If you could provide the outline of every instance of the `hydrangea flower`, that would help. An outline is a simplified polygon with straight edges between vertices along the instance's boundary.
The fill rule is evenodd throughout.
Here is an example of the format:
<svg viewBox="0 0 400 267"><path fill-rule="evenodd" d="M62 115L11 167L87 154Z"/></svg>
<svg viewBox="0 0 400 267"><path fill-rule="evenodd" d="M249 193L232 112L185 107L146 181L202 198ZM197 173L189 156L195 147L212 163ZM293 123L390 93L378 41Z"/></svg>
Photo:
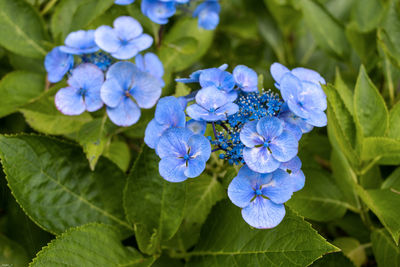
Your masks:
<svg viewBox="0 0 400 267"><path fill-rule="evenodd" d="M275 227L281 222L285 215L285 208L283 204L290 199L293 192L292 187L293 189L288 173L279 169L273 173L263 174L252 171L247 166L243 166L239 171L238 175L233 179L228 188L228 195L230 199L234 204L242 209L242 217L250 226L260 229L266 229Z"/></svg>
<svg viewBox="0 0 400 267"><path fill-rule="evenodd" d="M258 77L256 72L246 66L242 65L237 65L239 66L236 66L233 72L233 76L235 81L237 85L242 91L247 92L254 92L258 91Z"/></svg>
<svg viewBox="0 0 400 267"><path fill-rule="evenodd" d="M115 0L115 1L114 3L118 5L127 5L131 4L136 0Z"/></svg>
<svg viewBox="0 0 400 267"><path fill-rule="evenodd" d="M213 86L212 86L201 89L197 94L195 98L197 103L189 106L186 111L189 116L193 119L198 120L202 120L211 122L221 120L226 120L227 116L236 113L239 109L237 105L229 101L229 99L225 96L227 95Z"/></svg>
<svg viewBox="0 0 400 267"><path fill-rule="evenodd" d="M192 120L187 121L186 124L186 128L187 128L193 132L193 133L198 134L204 135L206 131L207 126L207 122L205 121L199 121L191 119Z"/></svg>
<svg viewBox="0 0 400 267"><path fill-rule="evenodd" d="M95 31L93 30L83 31L85 30L80 30L78 31L72 32L66 37L65 41L65 45L59 47L62 52L75 55L89 54L97 51L100 49L96 44L94 40L94 35Z"/></svg>
<svg viewBox="0 0 400 267"><path fill-rule="evenodd" d="M68 81L68 87L60 89L55 96L55 102L57 109L66 115L78 115L82 113L86 110L90 112L96 111L102 107L103 103L100 97L100 89L104 80L104 73L96 66L90 63L86 63L80 65L72 71L72 73Z"/></svg>
<svg viewBox="0 0 400 267"><path fill-rule="evenodd" d="M128 16L121 16L114 20L113 24L114 28L104 25L97 28L94 35L96 44L103 50L111 54L114 58L121 59L130 59L139 53L139 52L148 48L152 45L153 39L149 34L143 34L143 29L139 22L133 18Z"/></svg>
<svg viewBox="0 0 400 267"><path fill-rule="evenodd" d="M276 82L276 86L280 89L282 97L287 103L290 110L296 115L304 119L309 124L319 127L327 126L327 118L324 112L327 107L327 103L326 96L323 91L320 84L325 84L325 80L316 72L312 70L303 68L296 68L291 71L279 63L274 63L271 67L271 73Z"/></svg>
<svg viewBox="0 0 400 267"><path fill-rule="evenodd" d="M101 88L101 98L107 106L107 114L113 123L120 126L129 126L135 124L141 115L140 108L150 108L155 105L161 94L161 86L156 78L155 80L150 74L142 71L131 62L119 62L112 65L107 72L106 76L106 80Z"/></svg>
<svg viewBox="0 0 400 267"><path fill-rule="evenodd" d="M135 63L137 67L143 71L148 72L159 80L161 86L164 87L165 83L162 78L164 74L164 70L163 65L159 58L158 58L156 54L152 53L146 53L144 56L140 54L135 57Z"/></svg>
<svg viewBox="0 0 400 267"><path fill-rule="evenodd" d="M237 98L237 91L233 90L236 84L232 74L226 71L224 71L218 68L212 68L204 70L200 73L199 82L202 88L208 87L212 86L225 93L226 96L229 101L232 102Z"/></svg>
<svg viewBox="0 0 400 267"><path fill-rule="evenodd" d="M280 169L286 171L289 175L291 179L290 178L293 188L293 192L296 192L300 190L304 187L305 181L305 176L302 170L301 169L302 164L300 158L297 156L291 160L287 162L282 163L279 168Z"/></svg>
<svg viewBox="0 0 400 267"><path fill-rule="evenodd" d="M141 7L142 13L146 16L152 21L158 24L164 24L168 23L168 19L175 14L176 10L175 3L174 1L170 1L150 0L142 0Z"/></svg>
<svg viewBox="0 0 400 267"><path fill-rule="evenodd" d="M310 132L313 128L313 126L307 123L306 120L297 116L292 112L290 110L288 107L287 103L284 103L281 107L278 117L284 121L285 123L285 128L290 131L291 131L294 136L295 136L297 140L300 140L303 134L306 133Z"/></svg>
<svg viewBox="0 0 400 267"><path fill-rule="evenodd" d="M240 133L240 141L246 146L243 151L243 157L247 165L254 171L262 173L269 173L274 171L279 168L281 162L286 162L295 157L298 151L298 142L294 136L291 133L284 129L284 125L283 121L275 117L265 117L257 121L250 121L245 124Z"/></svg>
<svg viewBox="0 0 400 267"><path fill-rule="evenodd" d="M159 171L161 176L166 180L172 182L181 182L189 178L194 178L200 175L205 168L206 163L210 156L211 152L211 147L209 141L204 136L196 134L185 128L170 128L162 135L157 145L157 152L161 160L159 163Z"/></svg>
<svg viewBox="0 0 400 267"><path fill-rule="evenodd" d="M55 47L46 55L44 63L46 71L47 71L48 75L47 79L52 83L55 83L61 81L66 73L71 69L74 63L74 59L72 55L62 52L59 47Z"/></svg>
<svg viewBox="0 0 400 267"><path fill-rule="evenodd" d="M167 129L175 127L185 127L186 121L186 116L184 110L181 105L178 99L172 96L168 96L160 99L156 107L155 118L150 121L145 131L145 136L144 140L147 145L151 148L155 149L159 140L161 136Z"/></svg>
<svg viewBox="0 0 400 267"><path fill-rule="evenodd" d="M193 14L193 17L198 17L198 26L207 30L214 30L217 26L219 22L219 13L221 8L220 7L218 0L206 0L198 6L197 7Z"/></svg>
<svg viewBox="0 0 400 267"><path fill-rule="evenodd" d="M187 83L197 83L199 82L200 74L205 70L199 70L197 71L196 71L191 74L190 74L189 78L183 78L175 79L176 82ZM226 64L222 64L218 69L225 71L228 67L228 65ZM208 70L207 68L206 70Z"/></svg>

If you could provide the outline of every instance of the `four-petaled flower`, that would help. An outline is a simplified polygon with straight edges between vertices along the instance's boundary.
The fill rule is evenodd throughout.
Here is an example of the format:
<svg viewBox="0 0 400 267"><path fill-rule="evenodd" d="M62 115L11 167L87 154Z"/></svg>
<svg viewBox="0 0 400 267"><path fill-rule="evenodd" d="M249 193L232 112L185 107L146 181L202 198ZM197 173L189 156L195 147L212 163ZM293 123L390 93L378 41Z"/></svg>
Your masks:
<svg viewBox="0 0 400 267"><path fill-rule="evenodd" d="M235 81L237 85L242 91L247 92L254 92L258 91L258 77L256 72L246 66L242 65L237 65L233 71L233 76Z"/></svg>
<svg viewBox="0 0 400 267"><path fill-rule="evenodd" d="M150 0L142 0L141 5L141 10L144 15L148 17L152 21L158 24L164 24L168 23L168 19L175 14L176 10L176 9L174 1L170 1Z"/></svg>
<svg viewBox="0 0 400 267"><path fill-rule="evenodd" d="M284 129L284 122L276 117L265 117L257 121L251 121L246 123L241 130L240 137L241 142L246 146L243 150L243 157L248 167L254 171L262 173L269 173L274 171L279 168L280 164L288 161L295 157L298 151L298 142L294 136L291 133Z"/></svg>
<svg viewBox="0 0 400 267"><path fill-rule="evenodd" d="M75 55L79 55L88 54L96 52L100 49L96 44L94 39L94 35L95 31L93 30L83 31L85 30L78 30L80 31L72 32L66 37L65 41L65 45L59 47L62 52Z"/></svg>
<svg viewBox="0 0 400 267"><path fill-rule="evenodd" d="M289 131L295 136L297 140L300 140L303 134L306 133L310 132L313 128L313 126L307 123L306 120L297 116L292 112L290 110L286 102L281 107L278 117L284 121L285 123L285 128Z"/></svg>
<svg viewBox="0 0 400 267"><path fill-rule="evenodd" d="M139 22L133 18L128 16L121 16L114 20L113 24L114 28L104 25L99 27L95 32L95 42L101 49L111 54L114 58L121 59L129 59L137 55L141 51L150 47L154 39L149 34L143 34L143 29Z"/></svg>
<svg viewBox="0 0 400 267"><path fill-rule="evenodd" d="M218 0L206 0L198 6L197 7L193 14L193 17L198 17L198 26L207 30L214 30L217 26L219 22L219 13L221 8L219 3Z"/></svg>
<svg viewBox="0 0 400 267"><path fill-rule="evenodd" d="M138 120L141 113L140 108L150 108L154 106L159 98L162 90L158 80L151 75L142 71L131 62L119 62L112 65L109 69L106 75L106 80L101 88L101 98L107 106L107 113L112 122L120 126L129 126L135 124Z"/></svg>
<svg viewBox="0 0 400 267"><path fill-rule="evenodd" d="M172 182L181 182L189 178L194 178L200 175L205 168L206 163L210 156L211 152L211 146L208 140L204 136L196 134L185 128L170 128L162 135L158 142L156 151L161 159L159 163L159 171L161 176L166 180Z"/></svg>
<svg viewBox="0 0 400 267"><path fill-rule="evenodd" d="M55 97L55 102L57 109L66 115L78 115L82 113L86 110L90 112L96 111L102 107L103 103L100 97L100 89L104 80L104 73L96 66L90 63L86 63L80 65L72 71L72 75L69 77L68 82L69 87L63 88L58 91Z"/></svg>
<svg viewBox="0 0 400 267"><path fill-rule="evenodd" d="M46 55L44 65L45 63L45 68L48 74L47 78L49 82L54 83L61 81L66 73L71 69L74 63L74 59L72 55L62 52L59 47L55 47L53 50Z"/></svg>
<svg viewBox="0 0 400 267"><path fill-rule="evenodd" d="M285 208L283 204L290 199L293 192L293 187L288 173L279 169L272 173L264 174L255 172L251 170L245 165L239 171L238 175L233 179L228 188L228 195L230 199L234 204L242 209L242 218L250 225L259 229L266 229L275 227L281 222L285 215Z"/></svg>
<svg viewBox="0 0 400 267"><path fill-rule="evenodd" d="M137 67L143 71L148 72L159 80L161 86L164 87L165 83L162 78L164 74L164 70L163 65L159 58L158 58L156 54L152 53L146 53L144 56L140 54L138 54L135 58L135 63Z"/></svg>
<svg viewBox="0 0 400 267"><path fill-rule="evenodd" d="M209 68L211 69L206 69L201 72L199 78L199 82L202 88L213 87L225 93L225 97L232 103L237 97L237 91L233 90L236 84L232 74L226 71L224 71L218 68Z"/></svg>
<svg viewBox="0 0 400 267"><path fill-rule="evenodd" d="M190 74L189 78L181 78L175 79L176 82L187 83L197 83L199 82L200 74L205 70L198 70ZM228 67L228 65L226 64L224 64L217 68L223 71L225 71ZM207 70L209 69L204 69Z"/></svg>

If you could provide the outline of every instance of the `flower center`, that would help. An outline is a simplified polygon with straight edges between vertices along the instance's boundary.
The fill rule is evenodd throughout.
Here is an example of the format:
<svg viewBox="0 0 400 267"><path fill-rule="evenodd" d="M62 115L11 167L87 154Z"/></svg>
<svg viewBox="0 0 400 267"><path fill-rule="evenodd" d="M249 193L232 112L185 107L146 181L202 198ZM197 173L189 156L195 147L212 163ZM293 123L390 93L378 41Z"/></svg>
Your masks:
<svg viewBox="0 0 400 267"><path fill-rule="evenodd" d="M87 89L85 88L80 88L79 90L79 94L83 96L85 96L87 92Z"/></svg>
<svg viewBox="0 0 400 267"><path fill-rule="evenodd" d="M262 194L262 190L261 189L257 189L255 192L257 196L263 195Z"/></svg>
<svg viewBox="0 0 400 267"><path fill-rule="evenodd" d="M184 161L185 159L186 161L190 159L190 158L189 154L185 154L187 155L184 155L183 159L184 157Z"/></svg>
<svg viewBox="0 0 400 267"><path fill-rule="evenodd" d="M268 140L264 142L263 146L268 148L270 144L271 141L268 141Z"/></svg>
<svg viewBox="0 0 400 267"><path fill-rule="evenodd" d="M216 112L215 111L215 108L210 108L209 112L212 113Z"/></svg>

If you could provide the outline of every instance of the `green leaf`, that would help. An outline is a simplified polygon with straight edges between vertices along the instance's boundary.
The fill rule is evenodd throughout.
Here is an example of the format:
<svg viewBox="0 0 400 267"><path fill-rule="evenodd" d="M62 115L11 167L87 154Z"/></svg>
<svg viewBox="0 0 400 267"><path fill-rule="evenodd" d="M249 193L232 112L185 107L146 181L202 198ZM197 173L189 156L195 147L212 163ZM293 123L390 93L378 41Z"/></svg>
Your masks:
<svg viewBox="0 0 400 267"><path fill-rule="evenodd" d="M161 242L171 239L178 229L182 221L185 203L186 183L172 183L165 180L159 175L158 164L160 160L153 150L144 145L141 153L139 157L136 161L129 175L124 192L124 206L127 218L130 223L135 225L135 234L140 250L145 253L150 254L160 250L160 246Z"/></svg>
<svg viewBox="0 0 400 267"><path fill-rule="evenodd" d="M213 39L213 31L204 30L198 26L197 19L187 19L178 20L175 25L171 28L162 41L162 45L160 48L158 53L161 61L163 62L166 73L170 73L184 70L185 69L198 61L207 51ZM194 43L196 43L196 48L194 44Z"/></svg>
<svg viewBox="0 0 400 267"><path fill-rule="evenodd" d="M285 218L277 227L267 230L262 230L252 229L241 217L240 209L228 201L222 201L214 209L202 230L201 238L198 244L192 252L187 253L187 256L192 256L191 261L186 265L191 267L204 266L265 266L266 263L269 266L306 266L310 264L318 258L327 253L339 250L330 244L313 229L310 224L306 223L303 219L288 209Z"/></svg>
<svg viewBox="0 0 400 267"><path fill-rule="evenodd" d="M52 233L61 233L70 227L84 224L90 222L102 222L114 225L126 231L132 227L125 221L122 206L122 190L126 180L124 174L113 164L107 160L101 159L98 164L95 172L91 172L84 156L80 148L49 137L29 135L17 135L15 136L0 136L0 156L4 170L7 176L8 185L17 201L29 217L44 229Z"/></svg>
<svg viewBox="0 0 400 267"><path fill-rule="evenodd" d="M139 121L135 124L129 127L124 129L124 134L131 138L138 138L142 139L144 138L145 130L148 124L154 117L155 109L154 108L150 109L141 110L141 116Z"/></svg>
<svg viewBox="0 0 400 267"><path fill-rule="evenodd" d="M349 236L353 237L357 239L361 242L366 243L370 242L370 231L367 227L363 222L359 214L360 213L357 213L347 212L344 217L334 222L334 225L340 228Z"/></svg>
<svg viewBox="0 0 400 267"><path fill-rule="evenodd" d="M95 223L91 223L82 226L69 229L64 233L59 236L40 251L36 257L29 266L31 267L40 266L83 266L87 267L108 266L112 267L123 266L149 266L153 263L153 258L146 258L132 247L124 247L121 242L121 234L114 227L107 225Z"/></svg>
<svg viewBox="0 0 400 267"><path fill-rule="evenodd" d="M300 1L304 19L307 24L317 43L322 49L331 54L341 58L345 58L349 53L349 44L348 44L343 26L338 23L328 12L323 7L312 0L302 0Z"/></svg>
<svg viewBox="0 0 400 267"><path fill-rule="evenodd" d="M347 109L346 109L353 117L354 113L353 98L354 98L353 93L348 86L344 81L340 72L338 68L336 70L334 88L341 99L343 103Z"/></svg>
<svg viewBox="0 0 400 267"><path fill-rule="evenodd" d="M383 183L381 187L383 189L389 189L391 188L396 190L400 192L400 167L399 167L389 175Z"/></svg>
<svg viewBox="0 0 400 267"><path fill-rule="evenodd" d="M365 247L361 245L359 241L357 239L350 237L339 237L339 238L334 239L333 244L341 249L344 254L353 262L356 267L359 267L365 263L366 263L367 259L366 253L365 251Z"/></svg>
<svg viewBox="0 0 400 267"><path fill-rule="evenodd" d="M400 139L400 102L398 102L395 106L394 105L390 111L389 118L389 126L388 137L396 139Z"/></svg>
<svg viewBox="0 0 400 267"><path fill-rule="evenodd" d="M314 267L354 267L354 265L343 253L339 252L335 253L331 253L324 256L316 261L311 265L309 266Z"/></svg>
<svg viewBox="0 0 400 267"><path fill-rule="evenodd" d="M393 139L385 137L369 137L364 139L363 144L362 151L361 155L363 160L373 160L377 158L396 156L397 158L400 154L400 140Z"/></svg>
<svg viewBox="0 0 400 267"><path fill-rule="evenodd" d="M398 208L400 205L400 192L392 189L383 189L365 190L361 187L357 185L357 190L360 197L366 204L376 215L392 236L397 245L399 241L400 231L400 213L398 212Z"/></svg>
<svg viewBox="0 0 400 267"><path fill-rule="evenodd" d="M4 76L0 83L0 92L1 96L0 101L0 117L8 115L17 111L21 107L26 104L32 101L36 98L43 92L45 85L45 80L44 76L39 74L25 71L13 71Z"/></svg>
<svg viewBox="0 0 400 267"><path fill-rule="evenodd" d="M26 267L29 262L29 259L26 252L24 248L22 247L17 243L0 234L0 264L3 266Z"/></svg>
<svg viewBox="0 0 400 267"><path fill-rule="evenodd" d="M372 232L371 237L373 252L375 256L378 266L382 266L399 267L400 265L400 246L395 244L392 239L389 233L384 229L379 229Z"/></svg>
<svg viewBox="0 0 400 267"><path fill-rule="evenodd" d="M380 169L378 165L374 165L374 166L370 168L367 172L359 176L359 182L362 187L366 189L376 189L380 188L383 181L381 174Z"/></svg>
<svg viewBox="0 0 400 267"><path fill-rule="evenodd" d="M89 24L114 4L114 0L104 0L100 1L94 0L62 0L57 6L51 19L51 26L50 26L53 37L55 39L59 42L63 42L65 38L70 32L75 31L86 28Z"/></svg>
<svg viewBox="0 0 400 267"><path fill-rule="evenodd" d="M33 9L34 8L23 0L0 0L0 45L13 52L28 57L41 58L46 55L46 51L43 47L43 41L45 38L45 34L42 20L37 12Z"/></svg>
<svg viewBox="0 0 400 267"><path fill-rule="evenodd" d="M353 18L358 29L362 32L369 32L376 28L379 24L385 9L381 0L369 0L367 1L356 1L353 10Z"/></svg>
<svg viewBox="0 0 400 267"><path fill-rule="evenodd" d="M349 204L343 201L343 195L337 187L332 181L332 179L329 174L321 169L308 169L304 168L303 171L305 175L306 179L305 187L301 190L294 193L291 199L286 203L289 207L296 211L301 215L307 218L318 221L329 221L343 216L349 206ZM329 209L329 213L325 212Z"/></svg>
<svg viewBox="0 0 400 267"><path fill-rule="evenodd" d="M125 142L116 140L111 142L106 149L103 154L103 156L109 159L113 162L124 172L128 170L131 158L131 155L129 147Z"/></svg>
<svg viewBox="0 0 400 267"><path fill-rule="evenodd" d="M356 125L365 137L374 136L384 136L388 128L389 118L389 114L383 98L369 77L364 67L361 66L355 89L354 98L354 104Z"/></svg>
<svg viewBox="0 0 400 267"><path fill-rule="evenodd" d="M55 106L54 100L54 96L53 96L58 88L55 87L42 96L36 101L32 103L21 108L20 110L23 114L27 122L31 127L37 131L48 134L56 135L60 135L73 133L79 131L82 126L88 122L92 120L91 115L86 112L80 115L76 116L68 116L61 113Z"/></svg>
<svg viewBox="0 0 400 267"><path fill-rule="evenodd" d="M258 24L260 34L263 39L270 45L273 50L279 61L279 62L284 63L285 61L285 56L284 43L282 34L279 30L279 29L272 20L272 19L266 16L265 18L259 19Z"/></svg>

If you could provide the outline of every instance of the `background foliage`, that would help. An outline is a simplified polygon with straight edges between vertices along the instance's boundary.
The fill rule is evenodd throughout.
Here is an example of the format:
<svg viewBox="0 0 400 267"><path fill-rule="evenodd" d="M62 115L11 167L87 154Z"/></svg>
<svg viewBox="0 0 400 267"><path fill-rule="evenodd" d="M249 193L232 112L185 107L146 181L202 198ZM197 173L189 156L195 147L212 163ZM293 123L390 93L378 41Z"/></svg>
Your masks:
<svg viewBox="0 0 400 267"><path fill-rule="evenodd" d="M126 7L113 5L114 0L0 0L0 156L4 173L0 173L0 263L23 266L64 266L262 266L400 266L400 146L400 3L395 0L222 0L221 22L216 31L199 30L197 21L180 12L167 26L161 28L142 15L137 2ZM181 95L189 89L172 81L177 77L185 77L195 70L227 63L231 66L244 64L257 70L266 90L274 84L267 68L276 60L290 67L302 66L318 70L330 83L324 89L328 97L328 128L315 130L301 140L300 156L306 176L306 186L287 203L288 214L279 226L270 230L253 230L240 218L240 210L225 200L227 186L237 170L214 157L203 176L180 184L168 183L159 176L156 155L142 143L145 128L155 110L144 111L140 122L129 128L118 128L109 122L102 111L69 117L61 114L54 106L54 94L62 85L52 86L46 81L43 60L46 53L61 43L69 32L80 29L92 29L104 24L111 24L116 17L124 14L133 16L141 22L147 32L154 35L157 45L154 49L164 63L166 87L162 90L164 95Z"/></svg>

